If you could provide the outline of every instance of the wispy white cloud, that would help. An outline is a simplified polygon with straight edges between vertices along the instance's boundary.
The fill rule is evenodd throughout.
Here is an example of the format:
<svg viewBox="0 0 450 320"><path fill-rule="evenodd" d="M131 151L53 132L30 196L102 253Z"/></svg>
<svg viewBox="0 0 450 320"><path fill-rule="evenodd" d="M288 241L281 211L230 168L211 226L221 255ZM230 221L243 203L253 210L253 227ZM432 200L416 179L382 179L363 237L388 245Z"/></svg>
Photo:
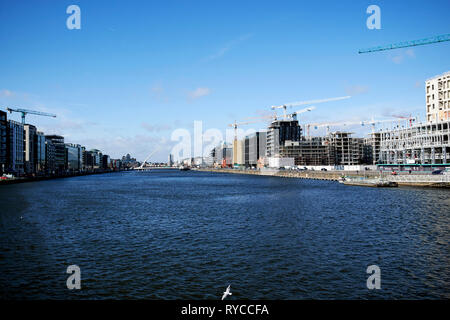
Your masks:
<svg viewBox="0 0 450 320"><path fill-rule="evenodd" d="M369 87L364 85L350 85L346 87L345 90L348 96L349 95L354 96L354 95L361 94L365 93L369 91Z"/></svg>
<svg viewBox="0 0 450 320"><path fill-rule="evenodd" d="M415 58L415 53L413 49L407 49L405 52L406 55L412 58Z"/></svg>
<svg viewBox="0 0 450 320"><path fill-rule="evenodd" d="M7 89L4 89L0 90L0 97L10 97L15 95L16 94L12 91Z"/></svg>
<svg viewBox="0 0 450 320"><path fill-rule="evenodd" d="M389 56L390 60L395 63L398 64L400 64L405 61L406 58L415 58L415 51L412 49L407 49L403 51L399 51L397 54Z"/></svg>
<svg viewBox="0 0 450 320"><path fill-rule="evenodd" d="M171 128L172 130L172 126L168 124L151 124L144 122L142 124L141 122L141 127L145 129L145 130L149 132L153 132L157 133L170 130Z"/></svg>
<svg viewBox="0 0 450 320"><path fill-rule="evenodd" d="M192 91L188 92L188 97L190 100L194 100L208 95L212 92L211 91L209 88L205 87L200 87Z"/></svg>
<svg viewBox="0 0 450 320"><path fill-rule="evenodd" d="M253 36L253 34L247 34L240 36L240 37L229 42L220 48L213 54L207 57L206 60L209 61L217 59L223 56L234 47L243 42L247 40Z"/></svg>
<svg viewBox="0 0 450 320"><path fill-rule="evenodd" d="M157 84L158 85L154 85L150 90L151 94L152 97L161 102L168 102L168 97L165 92L165 90L161 85Z"/></svg>

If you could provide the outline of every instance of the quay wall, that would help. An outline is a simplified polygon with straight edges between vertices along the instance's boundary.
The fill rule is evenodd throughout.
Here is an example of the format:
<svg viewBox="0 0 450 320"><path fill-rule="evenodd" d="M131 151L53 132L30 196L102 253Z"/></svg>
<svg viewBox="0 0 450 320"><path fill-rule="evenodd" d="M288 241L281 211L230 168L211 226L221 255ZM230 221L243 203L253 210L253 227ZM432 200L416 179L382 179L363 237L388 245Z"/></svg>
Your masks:
<svg viewBox="0 0 450 320"><path fill-rule="evenodd" d="M375 178L379 177L380 173L376 171L292 171L288 170L274 171L244 170L225 169L214 169L196 169L199 171L203 171L221 173L242 174L274 176L277 177L305 179L337 181L340 177L345 176L358 177ZM420 174L408 174L392 175L388 172L385 172L382 177L389 181L397 182L399 186L430 187L439 187L450 188L450 175L437 175L418 173Z"/></svg>

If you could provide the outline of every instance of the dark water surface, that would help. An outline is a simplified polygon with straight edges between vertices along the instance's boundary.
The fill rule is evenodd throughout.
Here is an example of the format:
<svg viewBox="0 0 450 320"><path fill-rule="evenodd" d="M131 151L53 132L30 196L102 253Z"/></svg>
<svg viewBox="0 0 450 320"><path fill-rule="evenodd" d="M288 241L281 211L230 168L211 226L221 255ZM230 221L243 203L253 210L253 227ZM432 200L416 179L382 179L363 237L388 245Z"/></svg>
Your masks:
<svg viewBox="0 0 450 320"><path fill-rule="evenodd" d="M450 194L449 190L410 188L384 189L343 186L335 182L169 170L155 170L147 173L126 172L21 184L0 187L0 296L4 299L69 299L73 298L94 299L114 298L159 299L194 298L219 299L225 288L231 283L232 299L373 299L450 298ZM81 268L81 290L68 290L66 286L66 268L73 263ZM381 268L381 290L368 290L366 268L374 263Z"/></svg>

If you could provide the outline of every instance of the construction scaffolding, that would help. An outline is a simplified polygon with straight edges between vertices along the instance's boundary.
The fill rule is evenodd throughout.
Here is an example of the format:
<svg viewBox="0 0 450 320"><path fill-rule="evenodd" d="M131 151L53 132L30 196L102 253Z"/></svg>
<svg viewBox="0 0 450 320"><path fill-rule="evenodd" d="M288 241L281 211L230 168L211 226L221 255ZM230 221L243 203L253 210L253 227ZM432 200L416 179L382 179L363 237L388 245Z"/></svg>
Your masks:
<svg viewBox="0 0 450 320"><path fill-rule="evenodd" d="M363 153L364 139L360 138L353 138L350 132L336 131L337 132L332 132L327 135L326 138L329 147L330 157L331 161L336 165L357 165L362 163Z"/></svg>
<svg viewBox="0 0 450 320"><path fill-rule="evenodd" d="M380 160L382 164L448 164L449 155L448 150L450 146L449 138L450 134L450 120L437 123L418 124L407 128L398 128L391 130L381 132L380 151Z"/></svg>

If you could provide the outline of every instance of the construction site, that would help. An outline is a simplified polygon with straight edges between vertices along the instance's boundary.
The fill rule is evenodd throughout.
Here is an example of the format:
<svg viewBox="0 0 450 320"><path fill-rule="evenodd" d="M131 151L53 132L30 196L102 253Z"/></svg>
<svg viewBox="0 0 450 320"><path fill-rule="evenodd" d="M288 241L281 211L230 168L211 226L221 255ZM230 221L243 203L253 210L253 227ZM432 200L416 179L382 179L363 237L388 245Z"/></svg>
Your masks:
<svg viewBox="0 0 450 320"><path fill-rule="evenodd" d="M301 124L298 118L304 113L313 111L317 104L348 99L352 97L347 96L290 103L271 107L273 114L256 118L252 121L238 122L228 125L235 129L234 140L232 144L223 143L212 150L209 164L215 167L230 168L302 168L324 170L384 170L431 171L438 168L450 167L449 159L450 109L450 71L425 80L425 122L420 122L418 117L406 116L393 116L388 119L373 119L368 120ZM450 40L450 35L441 36L360 50L360 54L441 42ZM237 131L238 127L264 121L269 123L267 128L249 136L238 138ZM365 137L356 137L352 131L342 129L351 126L369 129ZM321 136L311 135L311 129L326 128L326 134ZM288 114L288 109L305 105L309 107ZM283 110L282 116L277 114L277 110Z"/></svg>

